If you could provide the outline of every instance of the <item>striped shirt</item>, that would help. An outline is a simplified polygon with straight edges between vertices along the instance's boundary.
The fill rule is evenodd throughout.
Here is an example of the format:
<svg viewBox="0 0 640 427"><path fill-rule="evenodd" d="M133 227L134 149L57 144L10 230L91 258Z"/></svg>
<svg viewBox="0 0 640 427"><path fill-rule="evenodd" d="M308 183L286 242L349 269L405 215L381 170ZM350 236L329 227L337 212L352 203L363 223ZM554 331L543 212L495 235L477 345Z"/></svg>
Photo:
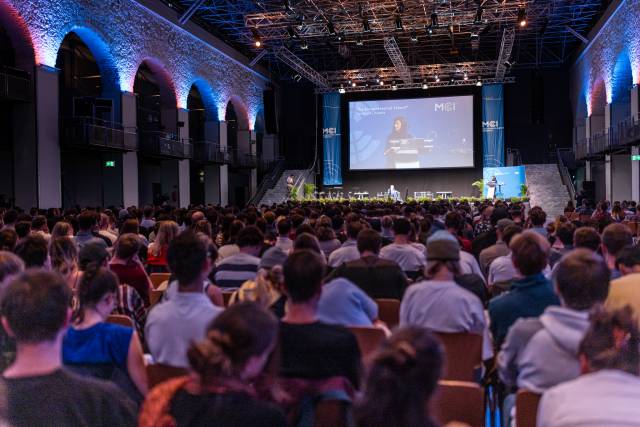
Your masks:
<svg viewBox="0 0 640 427"><path fill-rule="evenodd" d="M234 290L240 287L245 281L255 279L258 268L260 262L260 258L241 252L224 259L217 265L214 277L215 284L224 290Z"/></svg>

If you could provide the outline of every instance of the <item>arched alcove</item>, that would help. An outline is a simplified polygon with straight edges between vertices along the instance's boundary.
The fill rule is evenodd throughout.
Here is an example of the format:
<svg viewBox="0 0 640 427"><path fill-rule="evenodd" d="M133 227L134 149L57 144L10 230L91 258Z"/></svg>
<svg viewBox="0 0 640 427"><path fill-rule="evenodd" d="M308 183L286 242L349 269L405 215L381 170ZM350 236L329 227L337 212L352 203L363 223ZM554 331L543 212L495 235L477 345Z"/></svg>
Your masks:
<svg viewBox="0 0 640 427"><path fill-rule="evenodd" d="M627 51L622 51L618 57L615 64L612 77L612 104L611 125L615 127L631 117L631 103L630 99L631 95L630 91L633 83L631 62Z"/></svg>
<svg viewBox="0 0 640 427"><path fill-rule="evenodd" d="M139 133L144 133L162 132L173 135L177 134L177 106L175 86L170 76L164 67L156 59L145 59L139 67L135 77L134 86L134 92L137 96L138 104L137 110L138 114L137 120Z"/></svg>
<svg viewBox="0 0 640 427"><path fill-rule="evenodd" d="M605 82L601 79L597 79L592 86L590 100L591 111L590 130L590 134L593 135L601 133L605 130L605 109L607 102Z"/></svg>

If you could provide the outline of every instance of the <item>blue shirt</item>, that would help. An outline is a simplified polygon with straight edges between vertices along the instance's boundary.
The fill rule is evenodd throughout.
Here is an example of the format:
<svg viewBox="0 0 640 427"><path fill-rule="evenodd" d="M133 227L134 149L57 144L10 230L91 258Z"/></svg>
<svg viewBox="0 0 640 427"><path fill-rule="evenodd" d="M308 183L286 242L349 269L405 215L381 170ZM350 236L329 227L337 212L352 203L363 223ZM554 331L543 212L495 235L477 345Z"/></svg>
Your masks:
<svg viewBox="0 0 640 427"><path fill-rule="evenodd" d="M548 306L561 304L553 289L552 283L546 278L542 272L534 275L529 276L513 281L510 291L501 295L489 302L489 310L491 329L496 345L500 345L506 336L509 329L519 318L535 317L539 317Z"/></svg>
<svg viewBox="0 0 640 427"><path fill-rule="evenodd" d="M364 291L347 279L341 278L337 278L323 285L322 292L318 305L317 316L318 320L324 323L331 324L337 324L345 326L372 326L372 322L378 317L378 307L374 300L369 297Z"/></svg>
<svg viewBox="0 0 640 427"><path fill-rule="evenodd" d="M86 329L76 329L70 326L63 341L63 363L69 365L86 365L105 364L114 365L121 368L126 369L127 358L132 335L133 329L118 325L103 322Z"/></svg>

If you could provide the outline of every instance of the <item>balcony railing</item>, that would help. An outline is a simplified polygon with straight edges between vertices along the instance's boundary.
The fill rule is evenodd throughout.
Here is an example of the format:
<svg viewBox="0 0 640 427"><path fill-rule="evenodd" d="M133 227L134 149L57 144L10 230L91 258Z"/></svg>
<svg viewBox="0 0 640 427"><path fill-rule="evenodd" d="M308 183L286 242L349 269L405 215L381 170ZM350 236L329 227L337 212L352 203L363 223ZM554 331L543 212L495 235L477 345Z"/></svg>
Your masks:
<svg viewBox="0 0 640 427"><path fill-rule="evenodd" d="M231 153L227 149L227 147L207 141L197 141L193 143L194 155L193 159L200 162L209 163L228 164L232 163Z"/></svg>
<svg viewBox="0 0 640 427"><path fill-rule="evenodd" d="M140 133L140 149L143 153L157 156L181 158L182 159L189 159L193 158L193 146L189 140L179 139L177 136L169 134L165 132L155 131L144 131Z"/></svg>
<svg viewBox="0 0 640 427"><path fill-rule="evenodd" d="M0 99L28 102L32 100L31 79L31 75L24 71L14 68L0 66Z"/></svg>
<svg viewBox="0 0 640 427"><path fill-rule="evenodd" d="M251 169L257 167L257 156L254 154L244 152L237 149L233 149L230 153L231 155L232 163L231 163L234 168L243 169Z"/></svg>
<svg viewBox="0 0 640 427"><path fill-rule="evenodd" d="M594 157L633 145L640 144L640 123L638 120L630 119L606 130L593 135L589 138L579 139L575 142L574 147L575 158L579 160L586 159Z"/></svg>
<svg viewBox="0 0 640 427"><path fill-rule="evenodd" d="M123 128L120 124L108 122L89 117L69 117L62 120L62 144L70 146L84 146L108 149L113 149L127 151L136 151L138 148L138 136L134 128Z"/></svg>

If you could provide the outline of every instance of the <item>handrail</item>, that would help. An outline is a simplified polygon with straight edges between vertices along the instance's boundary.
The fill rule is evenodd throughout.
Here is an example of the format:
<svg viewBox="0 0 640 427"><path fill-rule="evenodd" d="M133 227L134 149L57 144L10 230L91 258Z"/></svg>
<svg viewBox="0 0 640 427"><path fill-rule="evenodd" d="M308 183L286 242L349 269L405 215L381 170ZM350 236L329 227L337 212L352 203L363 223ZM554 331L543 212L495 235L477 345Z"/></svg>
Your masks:
<svg viewBox="0 0 640 427"><path fill-rule="evenodd" d="M62 120L62 128L64 132L63 142L72 145L87 145L106 148L120 149L127 151L136 151L138 148L138 135L134 128L125 128L118 124L93 118L83 117L64 117Z"/></svg>
<svg viewBox="0 0 640 427"><path fill-rule="evenodd" d="M255 194L249 199L248 204L255 204L259 202L265 195L267 190L274 187L278 181L284 170L285 166L285 162L283 157L278 157L275 164L274 168L268 175L264 177L262 181L256 190Z"/></svg>
<svg viewBox="0 0 640 427"><path fill-rule="evenodd" d="M584 159L591 156L595 156L614 149L619 148L640 142L640 122L632 117L611 127L586 138L576 139L574 146L575 159Z"/></svg>
<svg viewBox="0 0 640 427"><path fill-rule="evenodd" d="M565 151L566 152L570 151L570 149L556 148L557 163L563 183L567 188L570 194L571 200L575 200L576 194L575 186L567 169L562 158L561 152Z"/></svg>

